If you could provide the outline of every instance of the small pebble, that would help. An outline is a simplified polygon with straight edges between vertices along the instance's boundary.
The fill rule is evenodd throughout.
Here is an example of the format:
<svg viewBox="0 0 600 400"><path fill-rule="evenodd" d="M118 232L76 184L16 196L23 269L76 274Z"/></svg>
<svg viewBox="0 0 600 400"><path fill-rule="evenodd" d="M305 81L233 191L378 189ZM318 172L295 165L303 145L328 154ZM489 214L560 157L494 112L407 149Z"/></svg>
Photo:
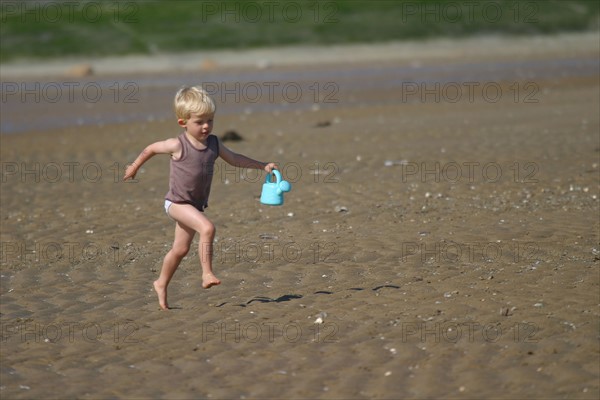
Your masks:
<svg viewBox="0 0 600 400"><path fill-rule="evenodd" d="M502 316L506 316L513 315L510 313L510 309L507 307L502 307L500 310L500 315Z"/></svg>

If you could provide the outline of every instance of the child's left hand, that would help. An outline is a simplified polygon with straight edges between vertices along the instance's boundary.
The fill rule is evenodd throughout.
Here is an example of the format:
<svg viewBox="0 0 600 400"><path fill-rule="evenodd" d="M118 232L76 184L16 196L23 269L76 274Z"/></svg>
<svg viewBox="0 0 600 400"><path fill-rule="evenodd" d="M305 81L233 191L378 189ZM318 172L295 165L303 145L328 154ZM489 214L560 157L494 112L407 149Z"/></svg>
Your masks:
<svg viewBox="0 0 600 400"><path fill-rule="evenodd" d="M123 179L123 181L126 181L128 179L134 179L138 169L134 163L128 165L125 172Z"/></svg>
<svg viewBox="0 0 600 400"><path fill-rule="evenodd" d="M271 173L273 169L279 169L277 165L276 164L271 162L272 163L267 163L264 168L264 169L267 173Z"/></svg>

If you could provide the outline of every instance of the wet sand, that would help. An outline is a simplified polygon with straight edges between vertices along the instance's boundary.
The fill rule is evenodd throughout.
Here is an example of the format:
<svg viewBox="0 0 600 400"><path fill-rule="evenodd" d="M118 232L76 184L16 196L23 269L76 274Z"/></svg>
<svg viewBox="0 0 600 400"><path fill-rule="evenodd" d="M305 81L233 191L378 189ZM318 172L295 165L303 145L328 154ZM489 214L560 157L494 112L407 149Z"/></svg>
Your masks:
<svg viewBox="0 0 600 400"><path fill-rule="evenodd" d="M529 57L518 49L511 55L508 40L492 61L498 64L543 60L540 73L531 77L525 67L503 76L454 52L414 64L414 81L429 73L429 82L451 82L441 66L477 71L476 82L498 84L453 103L451 92L406 97L395 87L362 87L351 71L379 67L391 80L407 61L358 62L327 66L340 74L319 79L319 84L356 79L357 89L341 84L335 102L284 108L240 104L217 116L215 134L235 128L246 140L226 143L231 149L261 160L277 160L293 187L281 208L259 204L263 176L217 164L207 216L216 223L215 273L224 283L208 290L202 290L197 250L186 256L169 287L170 312L160 311L152 285L173 237L173 224L164 213L162 202L168 186L168 159L157 157L147 163L134 183L120 182L125 164L133 160L146 144L179 133L174 120L93 124L2 136L0 321L2 326L0 395L4 398L383 398L599 398L599 211L600 169L599 77L560 65L567 58L576 66L598 61L598 46L560 47ZM147 87L140 90L140 111L150 103L161 113L170 106L171 86L163 97L149 98ZM112 103L78 108L84 117L113 108ZM275 76L295 70L290 65L266 69ZM24 119L29 106L24 104L9 118ZM298 75L317 66L297 66ZM490 90L503 88L499 99ZM493 53L487 46L481 60Z"/></svg>

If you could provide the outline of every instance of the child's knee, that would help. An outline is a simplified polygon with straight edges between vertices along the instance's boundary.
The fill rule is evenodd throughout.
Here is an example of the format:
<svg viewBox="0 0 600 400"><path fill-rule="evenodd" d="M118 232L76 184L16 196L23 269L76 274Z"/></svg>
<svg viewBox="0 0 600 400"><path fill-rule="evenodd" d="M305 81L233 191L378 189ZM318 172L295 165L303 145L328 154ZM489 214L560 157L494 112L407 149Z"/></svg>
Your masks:
<svg viewBox="0 0 600 400"><path fill-rule="evenodd" d="M202 230L200 233L200 234L205 236L206 237L213 237L216 233L216 229L215 225L211 222L208 222L202 226Z"/></svg>
<svg viewBox="0 0 600 400"><path fill-rule="evenodd" d="M190 249L190 245L173 245L172 250L173 254L178 258L182 258L186 256Z"/></svg>

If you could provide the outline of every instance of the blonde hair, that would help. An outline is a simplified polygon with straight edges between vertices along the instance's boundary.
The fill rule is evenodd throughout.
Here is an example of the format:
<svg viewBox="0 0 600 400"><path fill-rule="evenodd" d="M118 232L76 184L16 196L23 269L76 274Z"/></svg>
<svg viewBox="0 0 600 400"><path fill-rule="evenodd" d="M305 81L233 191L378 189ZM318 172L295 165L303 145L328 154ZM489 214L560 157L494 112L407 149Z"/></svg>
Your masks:
<svg viewBox="0 0 600 400"><path fill-rule="evenodd" d="M175 113L178 119L188 120L190 118L191 114L202 115L214 114L216 110L216 106L206 90L199 86L192 86L190 87L182 87L176 94L174 102Z"/></svg>

